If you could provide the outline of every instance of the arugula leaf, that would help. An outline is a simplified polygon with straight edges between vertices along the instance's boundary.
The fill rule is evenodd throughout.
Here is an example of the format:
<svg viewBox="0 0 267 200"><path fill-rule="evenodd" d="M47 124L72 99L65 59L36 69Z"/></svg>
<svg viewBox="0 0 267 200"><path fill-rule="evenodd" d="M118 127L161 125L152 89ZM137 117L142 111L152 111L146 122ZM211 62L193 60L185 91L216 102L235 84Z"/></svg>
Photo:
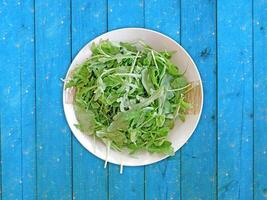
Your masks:
<svg viewBox="0 0 267 200"><path fill-rule="evenodd" d="M97 44L93 43L91 47L92 56L83 63L78 66L71 75L71 79L66 83L65 88L74 87L76 92L74 99L74 109L79 123L75 126L84 133L92 136L102 141L106 144L108 149L112 148L119 151L127 150L132 154L138 151L145 151L170 155L174 154L171 143L168 139L169 130L173 128L174 121L178 118L184 122L186 115L186 111L191 108L191 105L185 101L184 94L190 85L182 74L180 74L179 70L170 60L174 52L159 52L142 42L137 43L141 44L141 48L135 43L122 42L118 43L106 40L102 40Z"/></svg>
<svg viewBox="0 0 267 200"><path fill-rule="evenodd" d="M172 64L169 60L167 64L166 63L167 68L167 72L171 75L175 76L179 76L180 75L179 70L177 67L177 65L176 67L173 63Z"/></svg>
<svg viewBox="0 0 267 200"><path fill-rule="evenodd" d="M142 70L142 79L141 79L143 86L148 94L150 95L152 90L154 90L154 87L151 79L147 68L146 68Z"/></svg>
<svg viewBox="0 0 267 200"><path fill-rule="evenodd" d="M77 119L79 122L80 123L75 126L81 130L81 131L90 135L93 134L94 127L95 125L94 120L94 116L93 112L89 111L87 111L81 107L76 104L74 104L74 107L76 114Z"/></svg>

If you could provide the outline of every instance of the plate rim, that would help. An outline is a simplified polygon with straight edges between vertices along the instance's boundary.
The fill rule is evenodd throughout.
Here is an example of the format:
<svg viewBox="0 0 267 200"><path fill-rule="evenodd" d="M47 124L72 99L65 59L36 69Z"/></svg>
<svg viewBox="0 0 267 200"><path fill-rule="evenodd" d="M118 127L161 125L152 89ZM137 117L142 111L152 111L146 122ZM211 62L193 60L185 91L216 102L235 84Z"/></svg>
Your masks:
<svg viewBox="0 0 267 200"><path fill-rule="evenodd" d="M177 42L169 36L155 30L150 29L146 28L134 27L129 27L125 28L120 28L111 30L101 34L95 37L81 47L77 53L73 58L68 66L67 72L65 73L64 80L68 77L69 73L70 73L72 64L74 60L78 57L79 53L89 46L93 41L98 40L105 36L107 34L113 32L121 31L126 30L138 30L150 32L155 33L169 40L179 46L193 64L197 74L199 78L201 91L201 101L200 110L195 124L193 129L192 130L187 136L184 143L179 147L176 149L174 149L174 153L176 154L178 150L185 146L188 142L188 141L191 137L199 124L202 114L204 102L204 94L203 83L200 72L199 71L196 64L193 59L183 46L182 46ZM80 135L76 133L76 129L74 129L74 125L70 124L67 114L65 103L65 86L66 82L64 81L63 88L62 99L64 115L67 123L71 131L71 132L83 147L84 148L90 153L102 160L105 161L106 159L101 157L95 152L88 149L87 146L83 140L79 137L77 136ZM161 161L169 157L170 157L170 155L166 155L152 162L149 162L145 161L144 163L138 164L124 164L117 162L109 161L108 157L106 162L112 163L117 165L121 165L131 167L144 166L153 164ZM80 132L83 134L85 133Z"/></svg>

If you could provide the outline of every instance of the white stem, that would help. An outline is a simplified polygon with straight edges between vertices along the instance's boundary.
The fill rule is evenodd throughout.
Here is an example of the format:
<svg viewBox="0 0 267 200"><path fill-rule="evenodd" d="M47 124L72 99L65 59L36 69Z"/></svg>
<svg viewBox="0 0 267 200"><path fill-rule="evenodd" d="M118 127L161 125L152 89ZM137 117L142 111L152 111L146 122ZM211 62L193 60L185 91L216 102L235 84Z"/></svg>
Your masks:
<svg viewBox="0 0 267 200"><path fill-rule="evenodd" d="M120 174L124 173L123 172L123 164L121 162L120 169Z"/></svg>
<svg viewBox="0 0 267 200"><path fill-rule="evenodd" d="M179 91L187 88L193 84L189 84L183 87L169 90L166 91Z"/></svg>

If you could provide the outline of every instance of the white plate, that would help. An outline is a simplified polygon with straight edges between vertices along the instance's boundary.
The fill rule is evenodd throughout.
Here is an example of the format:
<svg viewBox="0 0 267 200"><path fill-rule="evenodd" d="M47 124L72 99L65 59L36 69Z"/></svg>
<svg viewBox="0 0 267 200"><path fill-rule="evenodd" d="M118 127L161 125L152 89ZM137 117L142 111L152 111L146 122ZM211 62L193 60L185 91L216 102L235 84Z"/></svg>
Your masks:
<svg viewBox="0 0 267 200"><path fill-rule="evenodd" d="M91 54L90 47L93 42L98 43L100 39L107 39L118 42L125 41L129 42L134 41L141 40L157 50L176 51L172 59L173 62L178 65L181 70L182 71L186 69L185 77L190 81L199 81L201 89L201 99L200 112L195 115L187 115L185 123L181 123L178 119L174 127L171 131L169 137L175 151L176 151L184 145L193 133L198 123L202 111L203 101L203 90L201 78L194 62L187 52L176 42L172 39L158 32L141 28L125 28L108 32L96 38L83 47L73 61L70 66L65 79L68 80L70 72L77 67L77 65L85 61ZM74 126L77 122L72 104L65 100L68 98L68 93L65 89L63 92L63 105L67 121L73 133L80 143L89 151L96 156L104 160L106 159L106 146L100 141L94 141L93 137L87 136ZM119 152L111 149L108 156L107 161L116 164L127 166L137 166L146 165L157 162L167 157L159 154L152 154L145 152L139 152L132 156L125 152Z"/></svg>

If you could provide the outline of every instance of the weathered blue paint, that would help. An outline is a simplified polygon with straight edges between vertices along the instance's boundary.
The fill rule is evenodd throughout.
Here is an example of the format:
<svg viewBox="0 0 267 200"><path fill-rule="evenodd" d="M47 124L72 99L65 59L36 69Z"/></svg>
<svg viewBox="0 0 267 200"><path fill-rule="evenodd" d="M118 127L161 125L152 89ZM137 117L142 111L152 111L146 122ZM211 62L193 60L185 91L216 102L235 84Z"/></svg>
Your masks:
<svg viewBox="0 0 267 200"><path fill-rule="evenodd" d="M96 157L90 153L78 142L73 135L73 196L76 200L81 199L85 199L104 200L108 198L107 177L107 169L104 169L104 162ZM72 56L73 58L84 45L92 39L97 36L103 33L107 30L107 4L106 0L96 1L77 0L72 2L72 24L71 28L72 32Z"/></svg>
<svg viewBox="0 0 267 200"><path fill-rule="evenodd" d="M22 157L21 163L22 171L21 179L22 189L22 199L32 200L36 198L36 153L36 138L35 129L36 131L35 122L35 66L34 29L34 1L16 2L20 5L21 19L21 33L20 37L22 50L20 55L21 61L21 103L21 139L22 147L21 151Z"/></svg>
<svg viewBox="0 0 267 200"><path fill-rule="evenodd" d="M1 100L0 98L1 106L1 153L2 195L3 199L21 199L23 190L21 177L22 173L22 162L21 152L22 146L21 135L22 137L21 112L22 107L21 98L21 77L22 61L19 55L24 51L21 48L22 42L21 35L25 33L21 28L22 22L21 20L16 20L17 14L21 14L20 7L14 0L10 2L1 2L0 6L1 16L0 26L1 30L0 48L1 54L0 58L1 66L0 70L1 76L0 80L1 94ZM12 56L17 55L16 58Z"/></svg>
<svg viewBox="0 0 267 200"><path fill-rule="evenodd" d="M249 0L234 0L227 3L224 1L218 1L217 11L218 17L217 21L218 31L218 113L218 199L236 199L249 200L253 198L253 117L253 85L252 42L252 2Z"/></svg>
<svg viewBox="0 0 267 200"><path fill-rule="evenodd" d="M71 49L70 44L71 40L70 27L70 1L63 0L57 1L50 0L48 1L36 0L35 5L36 63L36 110L37 120L36 124L37 132L37 194L39 199L72 199L72 193L71 146L71 136L67 125L65 121L62 105L62 90L63 82L59 79L64 77L69 65L71 58Z"/></svg>
<svg viewBox="0 0 267 200"><path fill-rule="evenodd" d="M120 174L120 166L111 164L109 164L109 199L114 200L122 200L127 199L131 200L140 199L140 200L144 199L144 167L124 167L123 172L123 174Z"/></svg>
<svg viewBox="0 0 267 200"><path fill-rule="evenodd" d="M133 200L137 199L140 200L144 199L144 167L134 167L124 168L122 176L120 173L120 168L110 163L109 168L109 199L114 200L122 200L126 199L129 200ZM144 25L143 3L142 0L132 0L131 3L123 0L108 0L108 30L112 30L117 28L126 27L143 27Z"/></svg>
<svg viewBox="0 0 267 200"><path fill-rule="evenodd" d="M146 186L145 195L146 199L180 199L180 193L181 195L180 186L180 151L178 151L174 157L171 157L158 163L145 167L145 174ZM174 1L172 0L162 1L146 0L145 3L145 17L146 15L145 24L146 28L154 29L163 33L173 38L178 42L180 42L180 3L178 0Z"/></svg>
<svg viewBox="0 0 267 200"><path fill-rule="evenodd" d="M34 70L34 24L33 1L22 2L12 1L7 2L1 2L0 9L0 16L1 20L0 25L1 31L0 38L0 46L1 52L0 61L1 65L0 69L1 77L0 85L1 91L1 137L2 185L3 192L0 196L4 199L34 199L36 188L35 175L36 171L35 164L35 119L34 102L35 92L34 81L35 77Z"/></svg>
<svg viewBox="0 0 267 200"><path fill-rule="evenodd" d="M144 4L142 0L133 0L129 1L119 0L108 0L108 29L109 31L115 29L127 27L143 27L144 25L144 14L143 10L144 8L143 6Z"/></svg>
<svg viewBox="0 0 267 200"><path fill-rule="evenodd" d="M267 66L266 54L267 38L267 0L235 0L226 2L221 0L164 0L102 0L98 1L88 0L47 1L35 0L2 0L0 4L0 128L1 171L0 199L115 199L218 199L253 199L258 200L267 199L267 139L266 135L267 125L266 117L267 99ZM133 168L125 167L123 175L119 174L119 166L111 165L106 169L103 168L104 162L95 157L85 150L71 134L64 117L62 105L62 83L59 79L64 77L72 59L83 45L101 33L121 27L145 27L160 31L181 43L191 55L199 68L204 84L204 106L202 118L196 132L185 146L175 156L150 166Z"/></svg>
<svg viewBox="0 0 267 200"><path fill-rule="evenodd" d="M266 135L267 127L267 61L266 57L267 53L267 0L254 0L253 11L254 14L253 19L254 35L253 39L254 45L254 106L254 180L254 199L257 200L267 199L267 133Z"/></svg>
<svg viewBox="0 0 267 200"><path fill-rule="evenodd" d="M203 199L207 200L216 198L216 6L215 1L205 0L182 0L181 5L182 14L181 21L181 43L190 54L194 60L198 68L203 81L204 93L204 102L202 115L198 126L193 136L189 139L188 143L182 148L181 159L181 185L182 199Z"/></svg>

